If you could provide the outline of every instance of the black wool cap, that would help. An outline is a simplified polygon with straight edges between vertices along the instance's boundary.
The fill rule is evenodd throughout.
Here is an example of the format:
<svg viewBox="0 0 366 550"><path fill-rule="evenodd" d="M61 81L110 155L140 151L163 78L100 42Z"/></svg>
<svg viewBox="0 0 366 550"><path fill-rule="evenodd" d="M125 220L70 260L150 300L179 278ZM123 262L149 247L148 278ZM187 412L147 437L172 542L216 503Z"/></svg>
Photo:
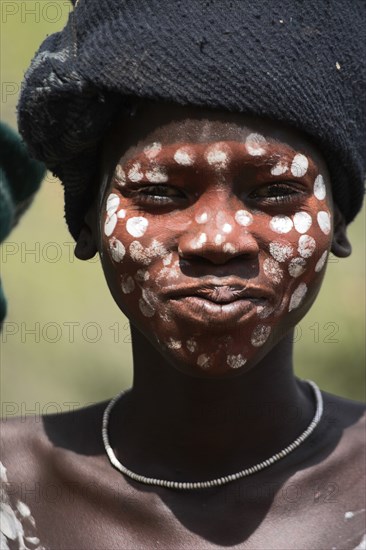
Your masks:
<svg viewBox="0 0 366 550"><path fill-rule="evenodd" d="M306 134L321 151L329 168L335 201L349 223L362 206L366 162L366 0L256 0L124 0L78 0L65 28L47 38L33 60L25 77L18 110L20 132L34 156L43 161L61 180L65 189L65 212L70 231L76 238L80 230L97 169L100 142L107 129L132 97L222 110L260 116L289 125Z"/></svg>

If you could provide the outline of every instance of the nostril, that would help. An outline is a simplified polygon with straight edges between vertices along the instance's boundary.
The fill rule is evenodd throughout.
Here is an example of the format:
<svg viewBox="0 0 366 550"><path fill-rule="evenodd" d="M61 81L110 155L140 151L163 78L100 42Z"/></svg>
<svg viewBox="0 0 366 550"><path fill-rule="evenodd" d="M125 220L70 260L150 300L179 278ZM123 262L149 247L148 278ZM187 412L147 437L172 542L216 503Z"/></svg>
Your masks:
<svg viewBox="0 0 366 550"><path fill-rule="evenodd" d="M220 262L218 257L205 257L196 255L188 258L180 258L178 263L183 274L189 277L203 277L209 275L217 277L227 277L235 275L245 279L251 279L259 275L259 263L258 258L254 258L242 256L222 256Z"/></svg>

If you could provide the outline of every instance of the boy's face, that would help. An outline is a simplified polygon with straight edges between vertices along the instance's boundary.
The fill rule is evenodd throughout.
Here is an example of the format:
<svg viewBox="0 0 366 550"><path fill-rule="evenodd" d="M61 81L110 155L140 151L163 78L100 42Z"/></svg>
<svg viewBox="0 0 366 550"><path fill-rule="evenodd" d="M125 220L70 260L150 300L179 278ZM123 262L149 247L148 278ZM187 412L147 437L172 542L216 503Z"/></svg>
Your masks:
<svg viewBox="0 0 366 550"><path fill-rule="evenodd" d="M146 109L129 122L115 128L106 141L103 177L108 180L99 217L99 243L105 275L115 301L128 318L169 361L186 373L210 377L232 375L252 368L305 315L319 291L332 239L332 216L333 208L327 169L320 155L298 135L277 125L236 115L220 114L180 108L165 108L163 118L155 107Z"/></svg>

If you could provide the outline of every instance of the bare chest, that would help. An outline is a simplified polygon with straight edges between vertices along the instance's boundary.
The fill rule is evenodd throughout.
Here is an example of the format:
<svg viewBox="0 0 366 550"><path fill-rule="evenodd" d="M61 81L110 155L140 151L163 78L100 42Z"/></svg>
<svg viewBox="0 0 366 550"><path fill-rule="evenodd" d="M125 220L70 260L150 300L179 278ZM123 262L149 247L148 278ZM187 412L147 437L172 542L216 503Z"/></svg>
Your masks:
<svg viewBox="0 0 366 550"><path fill-rule="evenodd" d="M215 495L177 494L162 491L159 495L152 491L141 491L129 488L122 497L117 487L115 493L108 490L104 495L92 488L84 488L82 492L65 491L56 502L49 502L39 508L37 515L38 536L46 548L92 550L145 548L170 549L211 549L224 547L250 549L296 550L325 548L336 550L353 550L359 546L365 533L365 512L357 495L343 492L339 486L319 483L313 486L291 483L275 489L255 483L243 493L233 486ZM263 497L264 490L268 494Z"/></svg>

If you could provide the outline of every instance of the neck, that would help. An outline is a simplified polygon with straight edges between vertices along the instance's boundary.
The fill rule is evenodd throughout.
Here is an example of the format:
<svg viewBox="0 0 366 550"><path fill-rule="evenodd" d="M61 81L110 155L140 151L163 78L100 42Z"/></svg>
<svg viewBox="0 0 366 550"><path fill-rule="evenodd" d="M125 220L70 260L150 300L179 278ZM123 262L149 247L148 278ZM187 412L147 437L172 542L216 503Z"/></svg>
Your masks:
<svg viewBox="0 0 366 550"><path fill-rule="evenodd" d="M132 329L134 362L134 382L132 391L118 402L112 412L110 428L112 444L121 460L132 469L137 468L142 474L176 479L182 471L182 478L195 477L205 479L249 466L266 458L291 443L307 426L314 415L315 405L311 390L295 379L292 368L292 348L291 335L282 340L266 357L250 371L234 378L210 380L190 377L182 373L164 359L138 331ZM208 455L210 459L208 467L207 460Z"/></svg>

